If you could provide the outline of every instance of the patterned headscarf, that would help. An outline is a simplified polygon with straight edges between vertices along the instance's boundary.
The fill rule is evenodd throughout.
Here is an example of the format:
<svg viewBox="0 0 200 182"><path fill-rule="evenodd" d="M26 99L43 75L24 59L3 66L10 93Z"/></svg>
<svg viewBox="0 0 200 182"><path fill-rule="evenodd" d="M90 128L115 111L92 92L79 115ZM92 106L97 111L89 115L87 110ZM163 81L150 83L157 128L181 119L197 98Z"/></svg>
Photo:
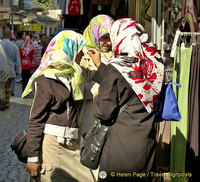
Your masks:
<svg viewBox="0 0 200 182"><path fill-rule="evenodd" d="M31 41L29 36L27 34L24 38L24 42L21 48L22 51L25 56L33 49L35 48L31 45Z"/></svg>
<svg viewBox="0 0 200 182"><path fill-rule="evenodd" d="M99 39L104 35L108 33L108 29L114 21L110 16L104 15L98 15L93 18L92 19L87 27L84 32L83 35L87 42L86 47L87 48L94 48L100 51L101 51L99 45ZM108 53L110 57L112 56L112 52L111 51Z"/></svg>
<svg viewBox="0 0 200 182"><path fill-rule="evenodd" d="M31 86L32 83L35 78L43 74L49 74L65 76L70 79L70 81L72 85L73 92L73 96L75 100L79 100L83 99L83 96L81 88L83 80L82 78L81 69L77 63L75 61L76 56L84 46L86 42L85 41L82 35L73 31L62 31L53 38L50 42L43 56L39 67L38 68L33 74L29 80L29 81L22 95L22 97L24 97L30 93L32 91Z"/></svg>
<svg viewBox="0 0 200 182"><path fill-rule="evenodd" d="M113 50L115 56L111 59L110 64L117 68L124 77L128 82L136 94L143 104L146 109L148 113L151 113L155 105L158 96L160 92L163 81L164 75L164 66L162 62L162 58L157 51L152 42L149 42L148 35L144 29L141 24L137 23L134 19L128 18L123 18L114 22L109 31Z"/></svg>

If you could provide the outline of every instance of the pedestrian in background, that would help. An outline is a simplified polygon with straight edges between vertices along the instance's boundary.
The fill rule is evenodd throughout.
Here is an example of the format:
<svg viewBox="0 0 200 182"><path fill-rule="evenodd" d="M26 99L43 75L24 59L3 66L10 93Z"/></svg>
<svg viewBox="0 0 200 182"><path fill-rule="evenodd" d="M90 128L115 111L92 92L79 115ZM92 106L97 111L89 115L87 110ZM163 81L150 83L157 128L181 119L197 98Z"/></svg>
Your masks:
<svg viewBox="0 0 200 182"><path fill-rule="evenodd" d="M8 75L9 67L8 65L6 56L3 48L1 44L0 45L0 110L4 110L5 108L6 92L6 80L8 79Z"/></svg>
<svg viewBox="0 0 200 182"><path fill-rule="evenodd" d="M79 34L73 31L62 31L53 38L49 44L40 65L30 79L28 84L22 96L23 97L30 93L33 89L34 95L34 99L32 105L30 114L26 148L28 157L27 170L31 175L33 177L37 176L41 182L53 181L56 182L66 181L73 182L93 182L94 180L90 170L80 163L80 154L78 142L78 124L75 103L76 100L83 99L82 89L82 80L81 69L77 63L79 63L82 55L81 50L85 44L85 42L81 34Z"/></svg>
<svg viewBox="0 0 200 182"><path fill-rule="evenodd" d="M17 31L17 37L16 35L17 41L16 39L15 43L19 49L24 43L23 36L23 32L19 31L18 33Z"/></svg>
<svg viewBox="0 0 200 182"><path fill-rule="evenodd" d="M109 31L114 55L110 60L107 66L100 61L100 53L94 49L90 49L88 53L98 68L92 79L100 84L98 95L95 98L93 104L93 112L95 117L101 120L102 123L111 126L111 132L104 146L100 162L100 167L99 171L105 171L107 175L106 179L98 179L106 182L115 181L152 181L151 176L143 176L142 178L133 176L133 172L146 174L155 170L155 147L156 143L155 139L156 135L154 125L154 119L155 115L154 108L157 99L162 87L164 75L164 66L161 57L155 48L152 42L149 41L148 35L142 26L134 20L130 18L123 18L114 22ZM131 97L133 99L127 108L118 116L119 109L129 101ZM115 174L131 173L131 177L123 177ZM112 175L114 172L115 176Z"/></svg>
<svg viewBox="0 0 200 182"><path fill-rule="evenodd" d="M2 46L4 50L7 60L9 67L8 78L6 82L6 98L5 107L8 108L9 108L10 104L10 99L11 91L11 83L14 79L15 82L15 78L18 77L21 72L21 64L18 47L17 46L16 44L10 41L11 37L11 30L9 29L4 29L3 32L3 39L0 43Z"/></svg>
<svg viewBox="0 0 200 182"><path fill-rule="evenodd" d="M34 40L32 45L34 46L36 53L35 54L35 58L37 62L37 67L35 68L39 67L42 57L42 52L43 46L40 44L39 35L35 34L37 35L34 35L35 40Z"/></svg>
<svg viewBox="0 0 200 182"><path fill-rule="evenodd" d="M43 47L41 53L41 58L42 58L44 53L45 53L47 47L46 38L46 34L42 33L41 35L40 33L39 39L40 37L39 44Z"/></svg>
<svg viewBox="0 0 200 182"><path fill-rule="evenodd" d="M23 32L19 31L18 33L17 31L17 37L16 35L17 41L16 39L15 43L18 47L18 50L24 43L23 36ZM21 74L20 74L17 80L16 81L16 82L20 82L22 79L22 78ZM16 86L11 86L14 87ZM13 82L12 84L14 84Z"/></svg>
<svg viewBox="0 0 200 182"><path fill-rule="evenodd" d="M27 34L24 38L24 43L19 49L20 56L21 60L22 72L22 92L23 92L28 82L28 81L32 74L32 70L34 70L36 68L37 64L35 57L35 48L31 45L31 41L29 36Z"/></svg>
<svg viewBox="0 0 200 182"><path fill-rule="evenodd" d="M36 42L37 44L39 40L39 35L35 33L33 36L33 40L32 38L31 42L33 46Z"/></svg>

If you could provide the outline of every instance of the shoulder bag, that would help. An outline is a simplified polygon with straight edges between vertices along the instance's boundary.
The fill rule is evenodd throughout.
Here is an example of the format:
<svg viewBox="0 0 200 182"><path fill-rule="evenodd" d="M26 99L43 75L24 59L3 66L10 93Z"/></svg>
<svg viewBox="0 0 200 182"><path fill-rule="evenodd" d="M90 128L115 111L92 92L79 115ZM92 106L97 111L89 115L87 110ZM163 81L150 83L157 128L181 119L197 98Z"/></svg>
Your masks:
<svg viewBox="0 0 200 182"><path fill-rule="evenodd" d="M10 146L12 150L13 151L14 151L17 156L17 157L19 160L20 161L24 163L27 163L27 160L28 156L27 158L26 144L27 134L27 130L23 129L20 133L16 135L13 141ZM54 115L55 117L55 113L51 113L49 117L49 119L53 117Z"/></svg>
<svg viewBox="0 0 200 182"><path fill-rule="evenodd" d="M27 133L25 129L23 129L14 139L11 145L12 146L10 146L17 156L19 160L20 161L24 163L28 162L27 161L27 155L26 151L25 146L27 135Z"/></svg>

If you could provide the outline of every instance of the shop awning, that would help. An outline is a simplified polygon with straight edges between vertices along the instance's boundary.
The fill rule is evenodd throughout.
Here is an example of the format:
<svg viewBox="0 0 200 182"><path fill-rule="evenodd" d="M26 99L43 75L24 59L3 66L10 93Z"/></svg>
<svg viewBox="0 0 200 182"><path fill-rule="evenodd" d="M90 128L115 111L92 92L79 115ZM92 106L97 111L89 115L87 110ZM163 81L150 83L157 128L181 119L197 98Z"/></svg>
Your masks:
<svg viewBox="0 0 200 182"><path fill-rule="evenodd" d="M17 20L13 21L13 24L16 25L21 25L23 23L20 21L15 21Z"/></svg>
<svg viewBox="0 0 200 182"><path fill-rule="evenodd" d="M7 5L0 5L0 12L10 12L10 7Z"/></svg>

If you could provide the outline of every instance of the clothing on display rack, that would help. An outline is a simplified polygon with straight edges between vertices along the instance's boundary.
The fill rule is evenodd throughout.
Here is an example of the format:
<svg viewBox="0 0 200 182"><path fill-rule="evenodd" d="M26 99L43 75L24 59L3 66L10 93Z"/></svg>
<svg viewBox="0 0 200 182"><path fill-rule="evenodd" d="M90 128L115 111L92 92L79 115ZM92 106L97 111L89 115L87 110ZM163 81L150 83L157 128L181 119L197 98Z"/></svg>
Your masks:
<svg viewBox="0 0 200 182"><path fill-rule="evenodd" d="M198 172L194 170L199 169L200 162L199 162L199 99L194 99L199 97L199 69L200 45L196 42L192 42L192 45L188 45L184 42L179 41L181 36L185 37L188 36L200 36L200 33L194 32L179 32L175 41L176 48L174 60L173 77L173 81L182 85L182 87L178 88L174 88L175 93L177 98L180 112L181 112L182 118L179 122L171 122L171 153L170 172L173 173L181 172L182 173L190 172L192 176L176 177L172 178L171 181L180 181L185 182L185 177L188 177L188 181L195 181L200 178ZM193 164L188 166L188 161L190 164L193 160ZM188 155L189 150L191 155ZM193 152L193 157L191 154ZM190 156L190 158L187 157Z"/></svg>
<svg viewBox="0 0 200 182"><path fill-rule="evenodd" d="M188 112L188 88L189 82L190 62L192 50L192 47L186 48L184 44L184 42L181 47L177 47L177 52L175 55L174 61L173 76L173 81L182 85L182 87L178 87L174 88L175 95L176 95L179 107L180 112L182 116L182 119L178 122L171 122L171 153L170 172L174 173L178 172L185 173L185 168L186 144L187 134ZM183 177L176 177L171 180L173 181L177 181L177 180L185 182L185 178ZM185 63L184 62L188 64L182 64L180 63Z"/></svg>
<svg viewBox="0 0 200 182"><path fill-rule="evenodd" d="M188 137L187 139L188 143L186 153L186 168L187 172L191 172L192 173L192 177L191 181L199 181L200 177L199 171L200 167L200 134L199 130L200 126L199 115L199 81L200 73L199 75L200 61L200 44L195 44L197 45L193 45L192 52L192 56L190 70L189 94L188 107Z"/></svg>

